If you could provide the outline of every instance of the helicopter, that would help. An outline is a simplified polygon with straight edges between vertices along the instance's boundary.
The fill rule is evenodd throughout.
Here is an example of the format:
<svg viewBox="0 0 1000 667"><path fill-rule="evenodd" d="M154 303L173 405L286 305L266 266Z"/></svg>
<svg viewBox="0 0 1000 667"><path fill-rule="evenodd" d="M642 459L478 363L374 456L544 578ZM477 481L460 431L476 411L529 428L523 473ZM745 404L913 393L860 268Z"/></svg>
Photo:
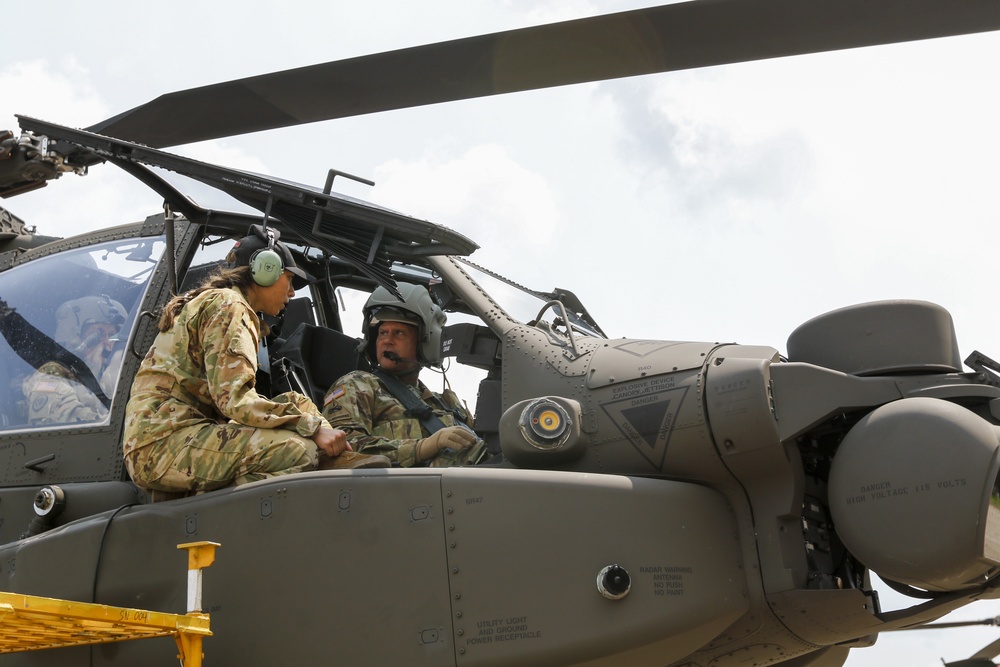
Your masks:
<svg viewBox="0 0 1000 667"><path fill-rule="evenodd" d="M458 234L334 196L181 159L127 142L24 119L24 130L70 146L71 161L107 160L139 174L172 204L170 212L134 227L27 248L46 239L14 239L25 248L8 276L24 268L56 276L45 263L66 260L68 274L40 285L110 286L129 279L120 294L134 318L124 345L140 351L151 339L150 308L198 272L197 250L224 247L257 217L201 211L139 168L148 162L217 183L266 210L300 246L306 263L322 248L334 257L313 272L362 289L391 278L322 236L314 238L290 223L292 200L312 199L309 212L332 207L363 235L366 223L384 226L385 248L366 237L369 253L403 261L408 280L434 279L441 303L479 319L472 342L455 360L488 367L476 419L509 461L499 470L327 472L184 500L151 504L122 477L112 421L80 431L18 430L7 440L9 486L3 499L7 582L13 590L175 608L169 539L207 536L234 547L230 570L207 581L215 631L207 652L233 662L309 661L327 653L347 661L387 664L568 664L604 660L609 664L705 664L730 660L819 664L842 658L877 632L920 622L993 592L986 579L974 589L946 590L954 581L924 581L925 572L893 572L894 554L862 553L873 546L855 535L847 558L830 526L827 464L847 463L865 429L854 429L877 406L927 398L961 406L986 422L995 392L988 365L963 374L945 313L924 303L875 304L832 314L799 331L800 346L783 362L768 348L637 340L608 341L578 300L566 292L545 294L524 320L489 314L493 306L476 297L493 275L461 260L474 246ZM377 618L399 641L353 641L342 628L300 647L238 646L257 623L313 619L343 606L361 618ZM410 577L388 581L377 550L419 552L420 530L429 517L461 537L431 536L425 556L441 571L416 586ZM867 481L835 525L844 530L886 501L880 494L901 490L906 471L871 469L868 459L849 468ZM881 614L864 581L866 567L895 574L911 592L940 593L908 613ZM806 419L809 399L844 400L837 394L882 393L865 405L838 406L844 414L824 416L800 433L767 434L779 405ZM517 437L520 418L538 408L560 411L579 431L550 449ZM170 649L118 645L61 651L58 664L155 662ZM865 345L847 349L846 332L878 325L903 352L924 356L915 362L872 349L883 369L851 366ZM54 484L67 492L66 508L49 530L22 540L41 486ZM350 554L364 574L352 583L316 565L317 554ZM313 295L319 329L338 329L331 296ZM111 404L119 409L137 360L126 355ZM270 600L252 600L238 581L263 576ZM376 546L341 526L353 520L368 528L383 526ZM820 395L798 397L787 392L796 372ZM36 291L15 307L22 314L52 304ZM928 320L936 324L931 341L914 341L907 331ZM662 534L639 538L620 525L624 515L643 530L662 525ZM616 363L607 350L613 343L617 354L651 361L651 368ZM591 562L609 549L638 550L631 558ZM978 467L988 497L995 474L993 462ZM632 585L623 596L611 589L622 573L631 570ZM406 528L390 529L395 510L407 507ZM676 537L696 546L692 554L674 555ZM656 605L656 598L683 598L683 609ZM582 380L605 364L614 370L601 380ZM322 600L303 600L304 590L326 591ZM547 351L531 358L517 340ZM16 369L20 356L12 348L4 368ZM586 568L587 593L573 581ZM120 258L131 270L108 269ZM97 560L82 564L77 557L88 552ZM497 552L497 535L512 542ZM246 537L248 513L256 535ZM75 553L69 564L55 554ZM903 554L922 550L903 544Z"/></svg>

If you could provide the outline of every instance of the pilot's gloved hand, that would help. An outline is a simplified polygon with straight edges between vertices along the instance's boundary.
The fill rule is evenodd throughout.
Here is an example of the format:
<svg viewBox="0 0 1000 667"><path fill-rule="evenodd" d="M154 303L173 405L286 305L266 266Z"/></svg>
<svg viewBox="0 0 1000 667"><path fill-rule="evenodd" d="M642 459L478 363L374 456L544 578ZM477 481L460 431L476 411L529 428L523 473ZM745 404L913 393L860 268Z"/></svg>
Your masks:
<svg viewBox="0 0 1000 667"><path fill-rule="evenodd" d="M442 429L428 437L417 442L415 449L415 458L418 463L429 460L445 449L463 450L473 445L478 439L474 433L462 426L450 426Z"/></svg>

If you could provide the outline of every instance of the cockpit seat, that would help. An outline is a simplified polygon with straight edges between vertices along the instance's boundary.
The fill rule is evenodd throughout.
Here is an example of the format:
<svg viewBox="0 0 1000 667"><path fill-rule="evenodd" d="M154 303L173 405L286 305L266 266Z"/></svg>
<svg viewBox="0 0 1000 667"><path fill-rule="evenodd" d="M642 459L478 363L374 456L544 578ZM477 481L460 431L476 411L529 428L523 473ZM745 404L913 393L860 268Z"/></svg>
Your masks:
<svg viewBox="0 0 1000 667"><path fill-rule="evenodd" d="M299 325L274 354L274 358L286 360L291 367L289 371L293 386L299 391L312 399L317 406L322 406L325 393L338 378L353 370L368 370L368 364L361 352L361 340L329 328L304 323Z"/></svg>

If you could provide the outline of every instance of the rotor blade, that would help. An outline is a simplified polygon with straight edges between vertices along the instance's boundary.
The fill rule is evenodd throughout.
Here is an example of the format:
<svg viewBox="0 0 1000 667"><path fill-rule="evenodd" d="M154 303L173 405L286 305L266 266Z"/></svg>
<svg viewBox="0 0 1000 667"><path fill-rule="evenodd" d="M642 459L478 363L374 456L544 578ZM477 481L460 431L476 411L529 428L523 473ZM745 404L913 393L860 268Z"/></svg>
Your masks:
<svg viewBox="0 0 1000 667"><path fill-rule="evenodd" d="M1000 626L1000 616L987 619L966 621L946 622L935 623L902 628L898 630L916 630L943 629L981 625Z"/></svg>
<svg viewBox="0 0 1000 667"><path fill-rule="evenodd" d="M986 646L973 655L970 659L987 659L991 660L1000 654L1000 640L997 640Z"/></svg>
<svg viewBox="0 0 1000 667"><path fill-rule="evenodd" d="M1000 4L994 0L698 0L510 31L383 53L263 75L171 93L86 129L157 148L324 120L477 97L630 76L770 58L996 30L1000 29Z"/></svg>

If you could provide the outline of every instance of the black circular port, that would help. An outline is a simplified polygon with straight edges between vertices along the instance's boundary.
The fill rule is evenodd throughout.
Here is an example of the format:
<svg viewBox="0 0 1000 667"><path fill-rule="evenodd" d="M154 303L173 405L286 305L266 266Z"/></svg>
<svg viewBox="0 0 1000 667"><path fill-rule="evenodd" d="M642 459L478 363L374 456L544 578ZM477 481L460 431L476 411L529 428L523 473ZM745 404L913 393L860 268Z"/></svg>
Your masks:
<svg viewBox="0 0 1000 667"><path fill-rule="evenodd" d="M602 569L597 578L598 589L604 597L615 600L623 598L629 592L631 585L631 579L627 570L619 565L610 565Z"/></svg>

